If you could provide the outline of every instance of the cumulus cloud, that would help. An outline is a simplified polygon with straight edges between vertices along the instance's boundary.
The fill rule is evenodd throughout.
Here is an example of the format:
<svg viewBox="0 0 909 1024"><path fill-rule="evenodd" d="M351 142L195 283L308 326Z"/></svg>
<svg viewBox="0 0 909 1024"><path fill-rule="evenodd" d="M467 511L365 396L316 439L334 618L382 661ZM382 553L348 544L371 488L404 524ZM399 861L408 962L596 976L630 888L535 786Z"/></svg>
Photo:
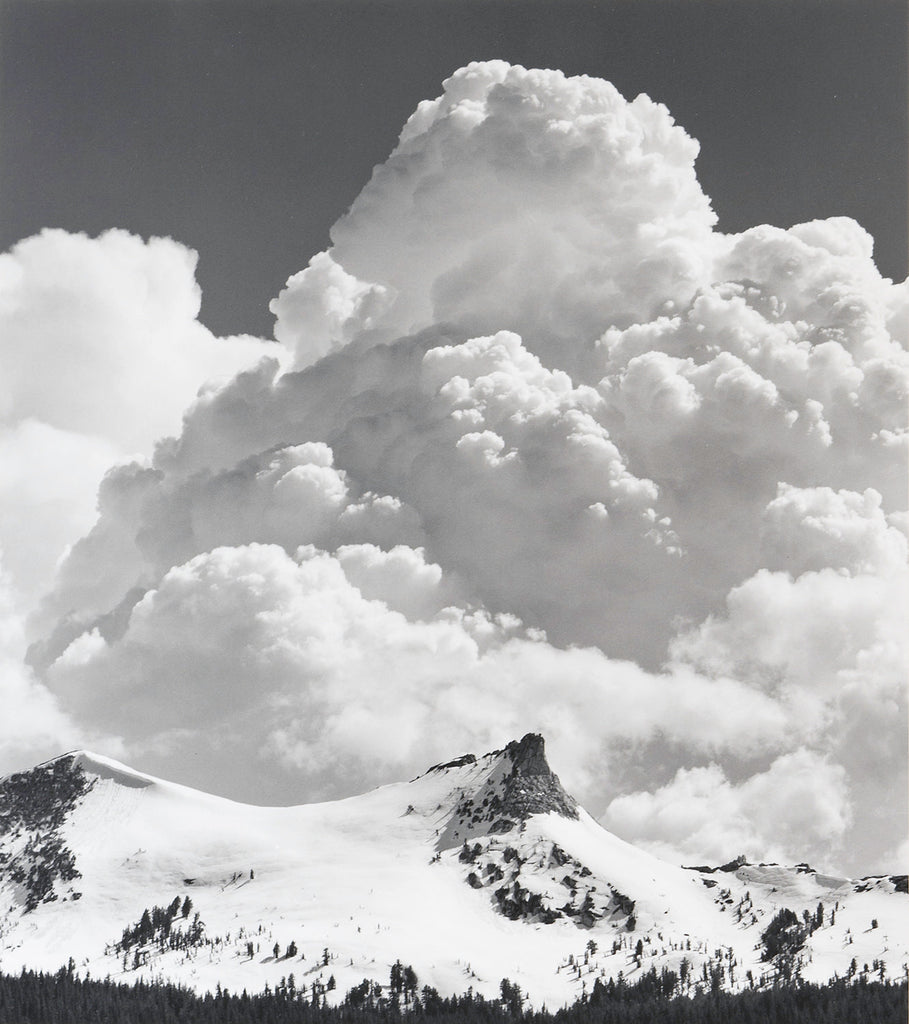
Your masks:
<svg viewBox="0 0 909 1024"><path fill-rule="evenodd" d="M344 546L335 557L307 546L291 556L275 544L217 548L173 568L133 606L123 635L109 641L95 628L74 639L54 662L47 679L69 706L165 766L186 770L204 748L207 775L213 784L239 756L259 762L248 791L261 793L264 775L274 787L283 770L302 769L321 795L341 795L366 771L374 781L390 781L430 760L438 750L483 744L500 746L517 732L546 727L565 779L592 796L602 782L589 769L597 759L608 772L610 739L645 741L658 733L708 749L756 750L775 745L786 730L785 716L772 700L731 679L707 680L684 670L652 676L632 663L609 660L597 649L556 649L511 616L497 617L444 603L441 570L410 548L398 547L385 554L371 545ZM717 712L706 718L701 709L709 699ZM599 723L594 732L584 725L592 715Z"/></svg>
<svg viewBox="0 0 909 1024"><path fill-rule="evenodd" d="M331 259L360 284L345 280L340 293L392 297L387 309L372 325L379 337L396 337L437 323L458 322L475 335L506 329L519 333L547 365L575 366L584 349L608 326L646 319L666 302L686 302L699 283L715 217L693 171L698 147L663 107L642 95L629 104L610 83L591 78L567 78L558 71L527 70L496 61L471 64L448 79L442 97L421 103L404 128L397 146L332 231ZM284 312L309 301L312 278L326 273L326 259L319 255L304 274L291 279L276 306L282 335L296 335ZM339 305L332 297L331 321L337 322ZM350 299L341 302L347 320Z"/></svg>
<svg viewBox="0 0 909 1024"><path fill-rule="evenodd" d="M736 785L716 763L690 769L679 769L671 781L655 791L628 794L611 801L603 822L626 838L676 863L721 864L741 854L752 860L767 859L785 862L794 857L820 867L832 865L851 820L845 769L802 747L773 761L769 768Z"/></svg>
<svg viewBox="0 0 909 1024"><path fill-rule="evenodd" d="M262 343L252 338L216 339L197 319L202 295L194 277L197 254L169 238L154 238L147 242L124 231L111 230L95 239L55 229L21 241L0 257L0 364L3 370L0 392L0 415L6 424L33 418L61 430L112 439L126 452L147 450L158 437L179 428L181 414L207 378L231 378L238 368L262 354Z"/></svg>
<svg viewBox="0 0 909 1024"><path fill-rule="evenodd" d="M390 304L392 294L386 285L363 283L337 263L329 253L323 252L314 256L306 269L292 276L278 298L273 300L269 307L276 317L274 332L276 338L294 352L296 368L302 368L350 342L357 334L371 327Z"/></svg>
<svg viewBox="0 0 909 1024"><path fill-rule="evenodd" d="M906 767L906 670L909 663L905 626L909 613L909 574L905 566L905 546L894 543L895 559L880 573L829 568L805 572L795 578L786 572L763 570L730 592L725 613L711 617L673 641L672 656L704 674L744 679L756 690L776 694L802 726L801 735L847 774L850 816L855 825L849 856L859 863L882 857L883 849L897 845L907 830L903 814L892 811L902 807L908 782ZM827 505L865 506L871 520L880 519L876 499L827 494ZM860 567L881 553L875 538L866 539ZM844 545L840 534L831 545L832 561L839 561ZM814 540L815 520L807 515L803 531Z"/></svg>
<svg viewBox="0 0 909 1024"><path fill-rule="evenodd" d="M846 570L851 574L877 574L889 576L903 568L907 558L906 532L900 529L898 520L889 521L883 511L881 495L869 487L863 493L820 487L798 489L784 483L779 488L777 497L766 507L761 540L763 561L769 569L786 569L794 575L829 568Z"/></svg>
<svg viewBox="0 0 909 1024"><path fill-rule="evenodd" d="M149 769L185 764L185 780L211 783L224 770L234 793L286 799L354 791L461 750L495 747L528 727L546 731L559 772L610 825L676 857L799 856L839 841L844 864L858 870L897 847L905 830L906 502L909 289L878 275L868 234L847 218L722 235L693 170L698 145L646 96L627 102L607 83L491 62L461 69L406 123L397 146L332 232L332 246L294 276L272 305L280 352L203 393L186 412L179 435L158 443L152 458L111 470L100 487L98 520L70 550L35 622L30 662L70 713L120 736ZM97 246L122 246L150 266L137 331L166 320L201 338L185 250L128 243L119 235ZM228 771L239 752L259 763L256 785ZM189 742L208 753L209 777L180 759ZM111 413L71 406L80 430ZM690 811L690 838L674 805Z"/></svg>
<svg viewBox="0 0 909 1024"><path fill-rule="evenodd" d="M68 545L89 529L95 517L95 495L103 473L116 460L150 450L157 437L179 429L182 413L207 379L227 381L243 365L261 356L267 346L253 338L216 339L197 319L201 294L194 278L196 253L169 239L154 238L147 242L126 232L111 230L97 238L56 230L47 230L18 243L0 257L0 495L0 541L12 583L29 603L52 581L54 567Z"/></svg>

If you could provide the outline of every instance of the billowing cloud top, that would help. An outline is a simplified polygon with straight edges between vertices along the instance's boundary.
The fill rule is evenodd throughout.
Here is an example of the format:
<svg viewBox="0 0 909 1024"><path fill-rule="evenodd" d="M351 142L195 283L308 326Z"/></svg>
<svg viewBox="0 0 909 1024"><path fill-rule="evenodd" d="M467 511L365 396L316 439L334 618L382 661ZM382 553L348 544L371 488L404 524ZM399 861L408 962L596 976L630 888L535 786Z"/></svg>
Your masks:
<svg viewBox="0 0 909 1024"><path fill-rule="evenodd" d="M295 347L298 366L305 366L366 328L383 340L450 321L477 335L507 329L520 333L527 348L559 366L575 365L585 349L609 326L627 326L692 296L715 218L695 176L696 142L674 123L666 108L642 95L628 104L610 83L492 62L471 64L447 80L442 97L421 103L402 131L398 146L332 231L333 249L291 279L272 307L277 317L276 336Z"/></svg>
<svg viewBox="0 0 909 1024"><path fill-rule="evenodd" d="M777 856L869 870L896 864L905 829L906 398L909 291L877 274L869 235L848 218L722 235L693 170L698 145L646 96L627 103L609 83L492 62L461 69L407 121L397 146L332 232L332 247L292 277L272 306L286 358L266 358L196 398L177 437L159 442L152 459L111 469L100 488L98 521L70 550L31 624L30 664L73 723L114 740L142 766L205 786L227 776L233 796L287 800L351 792L462 750L496 746L527 730L544 730L563 779L610 827L675 859Z"/></svg>

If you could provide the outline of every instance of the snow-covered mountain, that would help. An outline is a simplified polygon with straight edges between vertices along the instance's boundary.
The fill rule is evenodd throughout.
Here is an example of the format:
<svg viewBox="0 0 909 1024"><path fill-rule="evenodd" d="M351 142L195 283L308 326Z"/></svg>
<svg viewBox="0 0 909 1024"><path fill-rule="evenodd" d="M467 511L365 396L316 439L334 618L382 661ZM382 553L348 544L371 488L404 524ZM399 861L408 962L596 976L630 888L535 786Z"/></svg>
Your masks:
<svg viewBox="0 0 909 1024"><path fill-rule="evenodd" d="M119 980L168 979L196 988L258 991L292 975L297 989L321 985L334 1000L365 978L387 985L390 966L398 960L444 994L473 990L494 997L504 977L519 985L534 1003L557 1007L591 991L597 979L624 975L630 982L652 967L685 976L685 983L740 988L798 971L806 981L858 973L904 977L909 957L906 876L872 877L858 881L821 875L809 868L733 862L717 869L673 867L607 833L565 792L546 761L542 737L529 735L499 751L438 764L416 779L336 802L281 808L246 806L151 777L89 752L71 753L0 782L0 970L57 969L72 959L78 972Z"/></svg>

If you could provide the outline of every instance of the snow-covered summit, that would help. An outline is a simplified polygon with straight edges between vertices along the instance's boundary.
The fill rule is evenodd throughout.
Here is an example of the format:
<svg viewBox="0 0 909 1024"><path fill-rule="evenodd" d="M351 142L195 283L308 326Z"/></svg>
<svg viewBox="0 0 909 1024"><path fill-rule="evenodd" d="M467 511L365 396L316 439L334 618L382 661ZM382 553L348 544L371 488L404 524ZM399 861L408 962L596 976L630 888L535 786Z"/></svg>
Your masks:
<svg viewBox="0 0 909 1024"><path fill-rule="evenodd" d="M764 935L785 908L801 922L782 931L788 967L815 981L867 968L898 977L909 959L905 878L876 877L857 881L820 875L807 866L750 865L738 859L720 868L675 868L607 833L566 793L548 764L542 737L530 734L486 755L466 755L434 766L413 781L388 785L346 800L294 807L257 807L219 798L149 776L102 755L78 750L0 781L0 971L17 971L23 966L55 970L70 959L94 977L171 979L201 989L256 990L294 972L298 985L325 986L334 976L336 998L365 978L384 984L396 959L413 966L421 981L449 994L472 988L494 997L503 977L517 983L537 1005L559 1006L589 991L596 979L666 967L698 985L707 972L728 988L772 982L783 968L778 948L768 951Z"/></svg>
<svg viewBox="0 0 909 1024"><path fill-rule="evenodd" d="M80 749L68 752L37 767L40 768L58 765L73 772L81 771L96 778L110 779L121 785L139 788L162 783L162 781L144 773L139 772L116 760L84 749Z"/></svg>

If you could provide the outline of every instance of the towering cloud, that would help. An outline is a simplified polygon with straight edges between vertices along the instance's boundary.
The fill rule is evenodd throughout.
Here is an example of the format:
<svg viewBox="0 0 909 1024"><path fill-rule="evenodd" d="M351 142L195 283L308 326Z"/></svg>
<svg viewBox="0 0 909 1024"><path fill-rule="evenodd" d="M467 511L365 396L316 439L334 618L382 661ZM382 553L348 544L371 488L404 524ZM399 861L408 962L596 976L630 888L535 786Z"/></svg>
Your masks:
<svg viewBox="0 0 909 1024"><path fill-rule="evenodd" d="M694 162L699 145L674 123L666 108L641 95L630 104L607 82L492 62L472 64L447 80L442 97L421 103L404 127L397 147L332 231L333 248L292 279L272 307L278 318L277 336L294 342L300 367L347 342L359 329L384 340L440 323L457 323L463 331L479 335L509 329L548 364L576 370L588 346L609 326L626 326L689 299L704 277L714 215L695 177Z"/></svg>
<svg viewBox="0 0 909 1024"><path fill-rule="evenodd" d="M228 784L233 794L286 799L351 791L459 750L500 744L526 729L545 729L562 778L608 825L673 857L806 856L832 867L885 867L905 833L906 398L909 291L877 274L867 233L847 219L721 235L694 173L697 144L646 96L628 103L607 83L490 63L457 71L439 99L419 105L392 154L332 232L332 247L291 278L272 306L287 359L267 358L194 401L178 436L158 443L153 460L111 470L100 489L98 522L71 550L34 621L30 663L77 721L116 737L146 766L207 784L242 759L252 767Z"/></svg>

